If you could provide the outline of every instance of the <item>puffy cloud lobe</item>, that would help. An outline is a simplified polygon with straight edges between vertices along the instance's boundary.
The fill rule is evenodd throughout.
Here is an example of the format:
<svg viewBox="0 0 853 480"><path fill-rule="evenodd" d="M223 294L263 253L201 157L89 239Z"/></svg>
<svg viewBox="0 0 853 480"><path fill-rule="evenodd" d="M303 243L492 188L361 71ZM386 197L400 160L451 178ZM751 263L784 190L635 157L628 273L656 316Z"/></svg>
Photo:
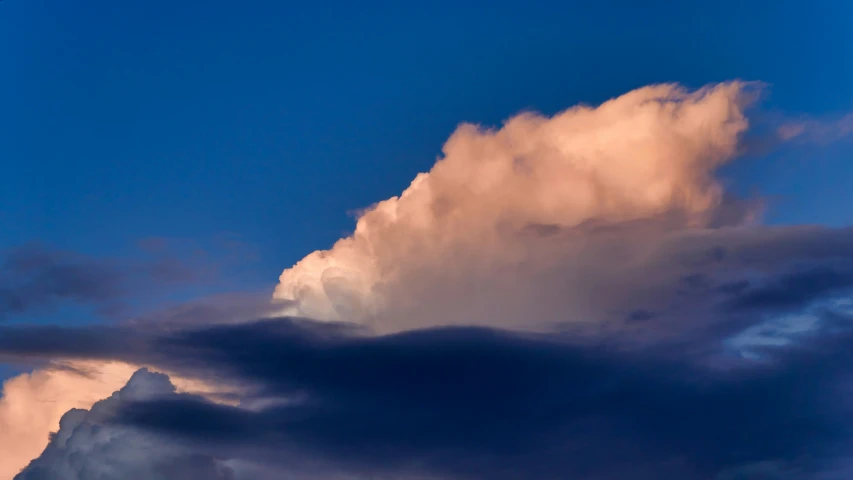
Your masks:
<svg viewBox="0 0 853 480"><path fill-rule="evenodd" d="M54 354L68 358L79 358L71 361L63 361L8 380L4 382L0 406L0 450L3 454L0 464L0 479L10 479L41 453L48 444L50 432L57 432L63 414L74 409L88 409L96 402L122 388L138 367L126 362L104 360L118 351L108 347L102 354L92 355L96 350L111 344L115 337L101 334L105 331L95 328L87 334L62 330L46 330L38 328L29 332L35 338L40 338L54 344ZM222 386L200 380L176 377L172 380L177 384L179 392L191 392L221 402L233 402L233 396ZM10 344L24 337L14 338L4 332L1 336ZM82 343L88 346L82 351L78 342L83 338L89 338ZM127 336L142 335L138 332L124 331ZM76 353L61 346L75 345ZM31 341L25 341L31 347L35 345ZM141 355L132 355L137 361ZM85 359L80 357L97 358L97 360Z"/></svg>
<svg viewBox="0 0 853 480"><path fill-rule="evenodd" d="M0 464L0 479L10 479L43 451L48 442L48 434L57 430L61 416L71 409L88 408L95 402L108 396L127 382L134 370L132 366L117 362L85 362L78 362L71 368L57 368L43 369L7 380L3 385L3 391L0 400L0 450L2 457Z"/></svg>
<svg viewBox="0 0 853 480"><path fill-rule="evenodd" d="M657 85L638 89L594 108L578 106L550 118L528 113L511 118L500 130L489 130L462 124L444 145L444 154L429 173L419 175L402 195L381 202L362 213L353 235L338 241L331 250L315 252L282 273L275 297L296 302L291 312L314 318L358 320L385 331L406 328L392 323L408 315L424 316L419 326L454 321L440 312L425 312L429 304L419 300L419 288L436 292L451 284L443 294L452 304L453 294L485 278L512 275L519 283L550 268L557 252L546 258L532 257L524 233L542 234L592 221L610 223L678 214L683 225L710 225L723 199L722 189L713 176L715 169L738 154L739 137L749 126L744 111L753 98L749 84L732 82L690 92L676 85ZM465 323L487 321L469 313ZM502 287L511 291L517 286L511 283ZM505 323L524 323L517 317ZM574 253L570 244L562 253Z"/></svg>
<svg viewBox="0 0 853 480"><path fill-rule="evenodd" d="M15 480L148 480L154 478L183 479L233 479L233 472L215 459L192 451L159 437L130 428L120 427L106 423L127 402L152 401L176 396L174 387L166 375L140 370L134 374L123 388L108 398L95 403L91 410L72 409L62 417L59 431L53 436L43 454L16 476Z"/></svg>

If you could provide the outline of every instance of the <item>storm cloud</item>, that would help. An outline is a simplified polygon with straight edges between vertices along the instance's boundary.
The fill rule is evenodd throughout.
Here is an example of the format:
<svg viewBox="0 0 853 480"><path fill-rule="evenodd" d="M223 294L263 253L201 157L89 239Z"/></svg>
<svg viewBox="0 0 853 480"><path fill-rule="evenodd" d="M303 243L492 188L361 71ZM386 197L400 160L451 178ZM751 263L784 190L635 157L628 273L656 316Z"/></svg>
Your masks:
<svg viewBox="0 0 853 480"><path fill-rule="evenodd" d="M685 363L685 353L668 348L625 349L602 341L580 342L571 335L544 335L471 327L447 327L380 336L367 335L352 327L290 318L160 333L151 337L144 356L148 363L180 374L236 380L246 386L239 406L221 405L196 396L172 394L124 401L102 421L116 429L161 436L163 444L191 445L193 454L238 461L307 479L321 471L403 478L552 478L556 474L594 479L643 478L711 479L750 465L784 460L787 470L805 472L797 478L815 478L844 459L849 440L849 384L853 333L846 324L827 317L824 332L790 347L766 350L761 363L739 357Z"/></svg>

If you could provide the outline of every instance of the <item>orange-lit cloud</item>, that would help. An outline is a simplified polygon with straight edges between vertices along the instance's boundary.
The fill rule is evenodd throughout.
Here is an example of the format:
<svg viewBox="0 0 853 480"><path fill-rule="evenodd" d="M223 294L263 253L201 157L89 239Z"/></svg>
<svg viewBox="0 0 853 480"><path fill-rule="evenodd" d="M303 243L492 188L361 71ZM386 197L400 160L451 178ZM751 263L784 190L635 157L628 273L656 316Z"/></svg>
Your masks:
<svg viewBox="0 0 853 480"><path fill-rule="evenodd" d="M10 379L5 382L0 400L0 449L3 453L0 465L0 479L10 479L42 452L48 442L49 433L58 430L60 417L71 408L89 408L95 402L107 396L125 384L134 371L133 367L123 363L84 362L74 366L80 371L62 369L52 370L39 370Z"/></svg>
<svg viewBox="0 0 853 480"><path fill-rule="evenodd" d="M296 302L290 313L325 319L355 319L383 331L419 326L464 322L527 327L517 319L500 318L500 308L473 308L477 291L488 291L490 301L523 312L534 299L523 296L524 282L549 270L557 260L566 264L566 257L584 253L583 240L541 243L544 236L583 224L622 222L676 215L684 228L702 227L712 223L724 199L722 186L714 178L715 169L737 156L741 135L749 128L745 110L755 97L751 83L729 82L690 92L675 84L643 87L595 107L576 106L550 118L528 112L509 119L501 129L486 129L463 123L444 144L443 155L429 172L420 174L401 195L381 202L363 212L352 235L337 242L330 250L314 252L282 273L275 298ZM637 252L623 251L629 258Z"/></svg>
<svg viewBox="0 0 853 480"><path fill-rule="evenodd" d="M76 361L64 364L62 368L37 370L30 374L22 374L4 382L0 399L0 450L2 457L0 464L0 480L11 479L33 459L39 456L48 444L50 433L58 431L60 418L71 409L88 409L97 401L107 397L124 386L130 377L140 367L121 362L85 361ZM210 394L215 389L197 380L174 378L179 391Z"/></svg>
<svg viewBox="0 0 853 480"><path fill-rule="evenodd" d="M826 144L848 137L853 133L853 114L848 114L840 118L834 120L824 119L803 119L799 121L794 121L786 122L777 129L777 134L782 141L799 141Z"/></svg>

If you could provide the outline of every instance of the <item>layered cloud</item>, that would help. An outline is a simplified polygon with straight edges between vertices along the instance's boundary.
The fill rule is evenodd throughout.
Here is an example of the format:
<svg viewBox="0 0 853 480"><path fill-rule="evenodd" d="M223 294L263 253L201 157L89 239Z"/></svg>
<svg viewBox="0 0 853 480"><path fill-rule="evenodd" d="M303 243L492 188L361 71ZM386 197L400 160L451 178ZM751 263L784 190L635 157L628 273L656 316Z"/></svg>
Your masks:
<svg viewBox="0 0 853 480"><path fill-rule="evenodd" d="M403 193L362 211L353 234L285 269L275 293L280 305L177 309L146 322L79 327L0 326L0 358L35 362L60 360L122 366L127 377L131 365L169 372L178 384L188 379L238 387L227 405L213 395L177 394L165 378L143 370L123 391L90 411L70 413L44 452L18 478L132 478L139 471L173 478L300 479L326 478L489 479L539 478L732 480L741 478L841 480L853 471L849 402L853 329L853 229L812 226L764 226L759 223L760 202L730 196L714 174L748 148L749 120L759 86L733 81L692 92L673 84L644 87L595 107L577 106L549 118L528 112L512 118L497 130L462 124L449 139L433 169L417 177ZM800 131L773 129L774 140L804 139L812 124ZM130 394L150 381L161 387L154 396ZM92 399L71 395L80 407ZM282 316L258 321L273 309Z"/></svg>
<svg viewBox="0 0 853 480"><path fill-rule="evenodd" d="M347 472L347 478L553 478L558 475L598 480L678 478L682 479L749 478L749 472L779 470L782 479L847 478L851 433L849 397L853 308L826 305L816 327L786 344L760 344L761 362L719 351L726 332L708 333L687 343L645 342L642 349L624 349L602 337L590 338L570 332L542 334L517 333L480 327L447 327L376 336L347 325L288 319L151 332L133 352L115 352L97 329L75 330L89 339L89 355L139 359L185 375L243 381L248 387L239 406L225 406L192 395L128 396L112 409L96 408L104 432L95 438L90 427L67 420L43 455L17 478L27 480L43 467L72 472L74 452L88 451L92 467L129 462L110 479L146 466L153 468L164 458L156 446L166 445L207 469L216 458L238 478L325 478ZM56 356L63 348L81 354L63 335L48 339L33 331L28 354ZM646 329L666 337L671 334L650 319ZM52 478L90 478L79 474L55 473ZM128 326L128 335L141 333ZM198 477L174 475L175 479Z"/></svg>

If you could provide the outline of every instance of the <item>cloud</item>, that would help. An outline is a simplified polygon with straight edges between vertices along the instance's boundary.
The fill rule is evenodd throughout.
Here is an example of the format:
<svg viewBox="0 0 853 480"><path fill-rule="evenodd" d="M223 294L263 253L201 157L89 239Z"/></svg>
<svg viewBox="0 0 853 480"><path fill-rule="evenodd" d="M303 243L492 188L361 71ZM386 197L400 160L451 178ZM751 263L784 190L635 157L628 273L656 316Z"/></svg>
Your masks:
<svg viewBox="0 0 853 480"><path fill-rule="evenodd" d="M754 104L763 90L760 83L729 82L690 92L677 85L656 85L640 88L595 107L577 106L550 117L527 112L508 119L500 129L463 124L447 139L441 156L430 171L419 175L401 195L380 202L362 211L352 235L338 240L331 249L313 252L282 273L275 296L293 303L284 313L321 319L357 321L383 332L438 325L471 324L527 329L551 328L555 312L565 317L560 321L601 321L605 316L625 317L638 310L655 311L638 303L643 291L657 289L658 276L677 273L678 268L659 269L673 242L679 248L716 235L749 236L751 232L730 232L733 228L755 225L762 207L760 200L737 198L726 192L714 175L718 168L748 151L749 144L756 141L747 115L755 113L759 130L768 128L767 119ZM793 129L791 120L775 121L764 137L800 138L840 138L849 133L849 115L835 122L810 120Z"/></svg>
<svg viewBox="0 0 853 480"><path fill-rule="evenodd" d="M195 455L220 458L240 478L364 478L482 478L484 470L491 479L523 470L529 478L553 478L552 473L587 475L589 479L634 478L737 478L770 462L808 479L842 461L835 452L847 439L843 407L830 400L843 397L848 333L834 339L831 332L848 328L853 313L841 300L848 296L853 265L853 228L750 226L682 229L660 219L549 229L527 238L555 268L531 280L517 311L507 314L508 299L492 299L495 315L552 325L543 332L464 327L416 330L381 336L362 324L283 319L246 323L253 316L266 316L275 305L258 306L257 297L219 298L126 324L73 327L9 325L0 327L0 357L30 361L63 359L142 365L207 382L241 385L237 406L227 407L194 396L127 404L115 421L183 445ZM585 254L556 257L553 252L567 244ZM497 289L486 278L483 299ZM578 322L578 313L585 304L591 314ZM581 271L585 284L568 282ZM27 401L7 387L8 398ZM454 304L431 310L453 313ZM814 315L809 322L785 316ZM81 378L73 383L86 390L88 384ZM131 452L136 436L125 437ZM397 325L418 325L403 317ZM796 418L786 419L788 410L799 412Z"/></svg>
<svg viewBox="0 0 853 480"><path fill-rule="evenodd" d="M88 408L97 401L106 397L126 383L135 367L119 362L78 362L71 368L54 368L42 369L7 380L3 385L3 394L0 398L0 449L3 453L0 463L0 479L10 479L43 451L48 442L48 434L57 430L61 416L71 409Z"/></svg>
<svg viewBox="0 0 853 480"><path fill-rule="evenodd" d="M40 457L28 465L15 479L22 480L72 479L79 480L124 480L160 478L207 479L233 479L233 472L214 458L190 451L178 444L165 442L163 438L133 429L118 427L104 422L129 402L150 401L176 396L176 389L165 375L141 370L133 374L123 388L104 400L98 402L89 410L71 409L62 418L59 431L51 437L50 442Z"/></svg>
<svg viewBox="0 0 853 480"><path fill-rule="evenodd" d="M63 300L68 300L85 304L92 304L107 309L115 306L115 300L124 293L124 276L118 268L110 263L32 245L8 251L0 262L0 318L12 314L24 313L33 309L50 307Z"/></svg>
<svg viewBox="0 0 853 480"><path fill-rule="evenodd" d="M101 360L80 360L56 362L28 374L24 374L5 381L0 399L0 451L4 452L0 466L0 479L10 479L43 451L48 444L50 432L57 432L63 414L74 409L86 409L125 385L138 366L119 361ZM227 385L212 383L190 378L173 377L179 392L191 392L213 401L228 403L233 401L234 396Z"/></svg>
<svg viewBox="0 0 853 480"><path fill-rule="evenodd" d="M778 127L777 133L780 139L784 141L789 141L808 142L822 144L826 144L846 138L853 134L853 114L847 114L839 118L832 119L826 118L822 119L810 118L806 118L795 121L789 121Z"/></svg>
<svg viewBox="0 0 853 480"><path fill-rule="evenodd" d="M853 286L853 268L849 265L839 265L839 261L830 264L793 271L762 285L752 286L747 282L737 284L734 297L731 301L731 308L761 310L780 309L803 306L808 304L811 300L833 293L840 294L848 294Z"/></svg>
<svg viewBox="0 0 853 480"><path fill-rule="evenodd" d="M218 263L197 245L176 245L174 240L145 241L146 254L135 260L122 260L93 257L37 244L31 244L5 251L0 258L0 319L24 317L28 314L53 313L66 304L74 304L92 308L95 315L108 318L131 314L127 304L148 299L162 291L174 292L174 288L217 280ZM43 326L36 329L43 339L57 339L57 333L78 349L78 354L64 350L56 351L67 360L74 357L82 360L53 364L29 374L24 374L4 382L0 402L0 451L4 451L0 465L0 479L9 479L46 447L49 433L57 429L61 415L71 408L86 408L124 385L136 367L126 363L103 360L110 355L106 351L99 361L92 361L92 335ZM270 310L267 292L263 301L256 295L236 294L197 301L166 310L135 316L135 323L178 324L188 322L214 322L258 317ZM108 326L95 327L99 338L107 339L113 350L133 351L136 340L125 331ZM3 341L8 345L17 344L18 362L27 362L43 368L45 355L38 359L27 358L28 340L14 326L3 333ZM182 388L206 391L210 386L177 379Z"/></svg>
<svg viewBox="0 0 853 480"><path fill-rule="evenodd" d="M712 176L715 169L736 156L739 138L749 125L744 112L754 97L749 84L732 82L690 92L676 85L656 85L635 90L594 108L578 106L549 118L530 113L513 116L499 131L463 124L444 145L444 154L429 173L419 175L402 194L379 203L363 212L352 236L339 240L331 250L314 252L282 274L275 296L298 303L296 312L314 318L357 318L367 321L388 311L415 309L404 304L417 301L404 295L412 276L434 276L433 282L453 281L461 275L474 282L478 272L484 276L518 274L518 263L528 258L519 234L528 232L535 236L591 221L618 222L679 213L684 224L707 224L724 199L721 187ZM387 318L374 319L384 329L394 329ZM539 271L547 266L527 263L525 267Z"/></svg>
<svg viewBox="0 0 853 480"><path fill-rule="evenodd" d="M10 479L43 451L48 443L49 433L58 430L61 416L70 409L86 409L123 386L139 366L128 362L142 362L146 359L142 353L153 328L171 328L234 322L268 315L276 306L268 304L269 294L232 294L205 298L136 318L131 322L114 326L95 325L79 330L55 326L9 325L0 334L0 342L7 347L5 353L0 353L0 360L11 358L17 363L30 363L40 367L33 372L4 381L0 403L0 451L4 452L0 466L0 479ZM234 399L229 386L215 381L206 382L187 378L173 377L180 391L196 393L217 401L230 402ZM44 361L64 359L44 367ZM122 357L127 361L111 361L115 357Z"/></svg>
<svg viewBox="0 0 853 480"><path fill-rule="evenodd" d="M759 226L760 201L733 197L715 178L715 170L744 152L758 85L734 81L690 92L674 84L644 87L595 107L578 106L549 118L528 112L511 118L498 130L462 124L445 144L442 157L401 194L363 211L353 233L328 250L315 252L282 273L275 295L281 305L233 302L187 306L118 325L71 327L0 326L0 357L23 361L119 362L169 372L176 384L191 378L206 384L237 386L223 405L214 395L195 396L164 391L154 398L123 397L92 414L73 413L32 467L87 478L73 461L79 451L93 451L87 469L114 465L113 475L156 466L157 445L174 446L175 460L242 478L441 478L730 479L739 478L840 479L849 477L849 389L853 275L853 228ZM170 243L151 239L144 247L157 253ZM211 474L190 471L170 474L175 479ZM274 308L283 318L251 321L268 315ZM168 268L151 271L181 278ZM72 448L56 439L75 438Z"/></svg>
<svg viewBox="0 0 853 480"><path fill-rule="evenodd" d="M280 319L164 332L145 349L153 362L185 374L238 378L252 386L241 407L220 405L189 395L134 399L115 409L107 424L162 436L161 442L192 447L192 454L239 461L297 478L317 478L318 471L347 472L354 477L521 478L581 477L593 480L670 478L707 479L749 470L745 466L784 459L807 479L843 458L838 451L850 443L849 404L844 400L851 369L849 324L841 335L820 335L797 347L769 351L770 363L739 359L724 368L704 362L684 362L684 351L653 344L641 350L625 350L601 341L585 342L572 335L518 333L479 327L447 327L372 337L342 325ZM136 445L136 437L128 437L127 444Z"/></svg>
<svg viewBox="0 0 853 480"><path fill-rule="evenodd" d="M665 222L652 221L569 228L547 236L527 239L532 249L529 260L534 265L550 264L549 270L479 277L476 284L456 283L455 279L413 278L407 285L426 306L421 313L400 308L395 324L403 331L425 325L475 325L536 331L564 331L590 338L603 336L635 348L650 343L720 340L724 335L735 335L768 315L801 310L822 299L841 297L850 294L853 271L853 228L759 226L685 230L668 226ZM0 355L79 358L109 358L118 353L128 362L143 362L147 338L166 325L180 326L240 321L266 316L278 306L267 304L258 308L255 296L247 299L189 305L142 321L132 334L123 326L96 326L84 331L69 331L56 327L7 327L0 330ZM384 328L364 327L381 334Z"/></svg>
<svg viewBox="0 0 853 480"><path fill-rule="evenodd" d="M112 317L120 313L127 314L125 303L132 298L138 300L157 292L180 285L204 283L216 278L214 262L186 256L179 258L165 246L136 260L119 260L94 257L37 244L30 244L4 251L0 257L0 319L31 313L43 313L67 303L75 304L93 308L97 315Z"/></svg>
<svg viewBox="0 0 853 480"><path fill-rule="evenodd" d="M805 275L805 271L834 272L839 283L849 274L853 250L853 229L831 229L816 227L761 227L685 228L662 218L638 221L551 229L547 235L528 234L516 243L525 253L511 261L454 270L429 266L407 273L405 282L382 285L385 292L393 292L381 311L371 317L354 316L354 320L383 333L435 325L479 325L540 331L563 327L598 329L618 325L637 311L652 315L657 324L679 322L672 328L681 328L681 317L690 311L693 329L702 328L725 301L746 303L750 299L736 295L767 295L772 292L758 289L780 288L766 282L792 282L779 275ZM822 286L808 283L799 294L807 304L808 289ZM841 295L846 285L824 285Z"/></svg>

